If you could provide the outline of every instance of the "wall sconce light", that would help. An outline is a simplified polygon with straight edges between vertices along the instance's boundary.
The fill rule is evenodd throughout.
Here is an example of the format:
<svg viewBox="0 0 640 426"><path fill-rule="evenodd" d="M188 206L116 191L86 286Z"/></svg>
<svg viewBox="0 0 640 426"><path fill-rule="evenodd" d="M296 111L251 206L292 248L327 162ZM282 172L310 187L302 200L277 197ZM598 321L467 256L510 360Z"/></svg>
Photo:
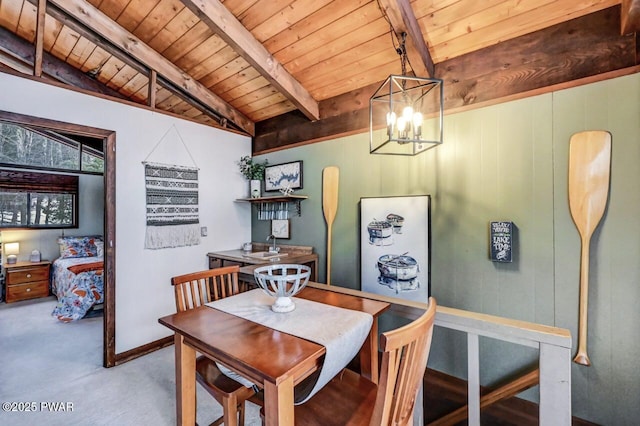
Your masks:
<svg viewBox="0 0 640 426"><path fill-rule="evenodd" d="M4 250L7 255L7 264L15 264L17 261L17 256L19 253L19 244L18 242L15 242L11 243L5 243L4 248Z"/></svg>
<svg viewBox="0 0 640 426"><path fill-rule="evenodd" d="M405 42L407 33L403 33L400 41L400 46L397 50L401 58L402 75L390 75L370 99L370 153L375 154L406 155L415 155L442 143L443 111L443 83L441 79L417 77L406 75L406 64L407 60ZM378 131L386 127L386 132Z"/></svg>

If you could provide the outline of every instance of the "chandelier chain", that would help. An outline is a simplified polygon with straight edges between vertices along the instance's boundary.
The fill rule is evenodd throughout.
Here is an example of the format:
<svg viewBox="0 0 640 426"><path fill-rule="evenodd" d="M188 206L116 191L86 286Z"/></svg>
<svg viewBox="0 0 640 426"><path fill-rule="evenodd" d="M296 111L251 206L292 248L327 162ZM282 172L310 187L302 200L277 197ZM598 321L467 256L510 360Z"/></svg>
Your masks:
<svg viewBox="0 0 640 426"><path fill-rule="evenodd" d="M402 75L407 75L407 65L408 61L405 44L407 35L405 31L401 33L401 39L399 39L398 35L395 31L386 13L379 0L377 0L377 4L380 11L382 15L389 25L389 30L393 47L394 49L400 57L401 65L401 71Z"/></svg>
<svg viewBox="0 0 640 426"><path fill-rule="evenodd" d="M397 51L400 56L401 64L401 71L403 76L407 76L406 71L407 58L405 42L406 42L406 33L403 32L401 36L402 38L400 42L400 45Z"/></svg>

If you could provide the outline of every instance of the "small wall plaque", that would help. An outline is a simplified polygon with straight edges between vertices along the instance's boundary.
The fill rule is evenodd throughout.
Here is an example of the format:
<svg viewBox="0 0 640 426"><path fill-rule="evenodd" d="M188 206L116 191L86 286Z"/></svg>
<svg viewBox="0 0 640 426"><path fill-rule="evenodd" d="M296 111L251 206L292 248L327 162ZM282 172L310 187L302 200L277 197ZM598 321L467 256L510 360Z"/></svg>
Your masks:
<svg viewBox="0 0 640 426"><path fill-rule="evenodd" d="M490 222L490 252L491 260L495 262L503 262L508 263L512 262L513 240L513 222L505 221L498 221L496 222Z"/></svg>

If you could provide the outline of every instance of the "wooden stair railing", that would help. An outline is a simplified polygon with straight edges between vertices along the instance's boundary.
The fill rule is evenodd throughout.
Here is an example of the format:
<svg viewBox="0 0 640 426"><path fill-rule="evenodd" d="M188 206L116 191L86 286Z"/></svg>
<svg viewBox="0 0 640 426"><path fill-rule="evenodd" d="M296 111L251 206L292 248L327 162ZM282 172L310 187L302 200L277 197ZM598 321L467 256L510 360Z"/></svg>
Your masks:
<svg viewBox="0 0 640 426"><path fill-rule="evenodd" d="M526 375L510 384L502 387L481 398L480 393L480 364L479 337L488 337L538 350L538 382L540 386L539 411L539 424L543 426L549 425L568 426L572 425L571 404L571 358L572 342L569 330L550 326L447 307L438 305L435 321L435 326L463 332L467 334L467 364L468 406L462 409L468 414L468 426L480 426L480 408L484 401L485 406L494 403L493 399L510 392L518 393L526 388L527 384L533 380L533 376ZM307 285L345 294L355 294L359 296L391 303L388 313L412 320L416 319L428 306L424 303L389 297L336 286L330 286L311 282ZM424 420L421 403L416 403L414 425L424 425ZM417 396L422 401L422 392Z"/></svg>
<svg viewBox="0 0 640 426"><path fill-rule="evenodd" d="M532 387L539 383L540 372L537 367L536 369L488 393L480 398L480 409L484 408L490 405L516 395L523 391ZM452 426L468 418L468 405L466 405L442 417L435 421L429 423L428 426Z"/></svg>

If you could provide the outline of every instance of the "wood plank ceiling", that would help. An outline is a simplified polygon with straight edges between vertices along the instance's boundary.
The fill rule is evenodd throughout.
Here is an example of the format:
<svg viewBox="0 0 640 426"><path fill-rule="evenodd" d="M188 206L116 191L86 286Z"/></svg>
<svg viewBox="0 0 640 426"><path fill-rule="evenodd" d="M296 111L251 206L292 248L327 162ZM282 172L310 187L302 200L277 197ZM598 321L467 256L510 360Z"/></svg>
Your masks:
<svg viewBox="0 0 640 426"><path fill-rule="evenodd" d="M353 110L362 109L373 88L390 74L401 74L400 63L391 29L409 34L407 46L411 68L419 75L433 74L445 80L445 89L457 79L444 64L548 28L616 6L617 23L624 33L636 33L639 23L640 0L262 0L0 0L0 70L14 70L43 76L107 95L147 105L201 122L226 127L257 137L256 132L268 132L272 122L294 115L311 124ZM41 43L42 52L33 47ZM43 31L38 33L38 21Z"/></svg>

